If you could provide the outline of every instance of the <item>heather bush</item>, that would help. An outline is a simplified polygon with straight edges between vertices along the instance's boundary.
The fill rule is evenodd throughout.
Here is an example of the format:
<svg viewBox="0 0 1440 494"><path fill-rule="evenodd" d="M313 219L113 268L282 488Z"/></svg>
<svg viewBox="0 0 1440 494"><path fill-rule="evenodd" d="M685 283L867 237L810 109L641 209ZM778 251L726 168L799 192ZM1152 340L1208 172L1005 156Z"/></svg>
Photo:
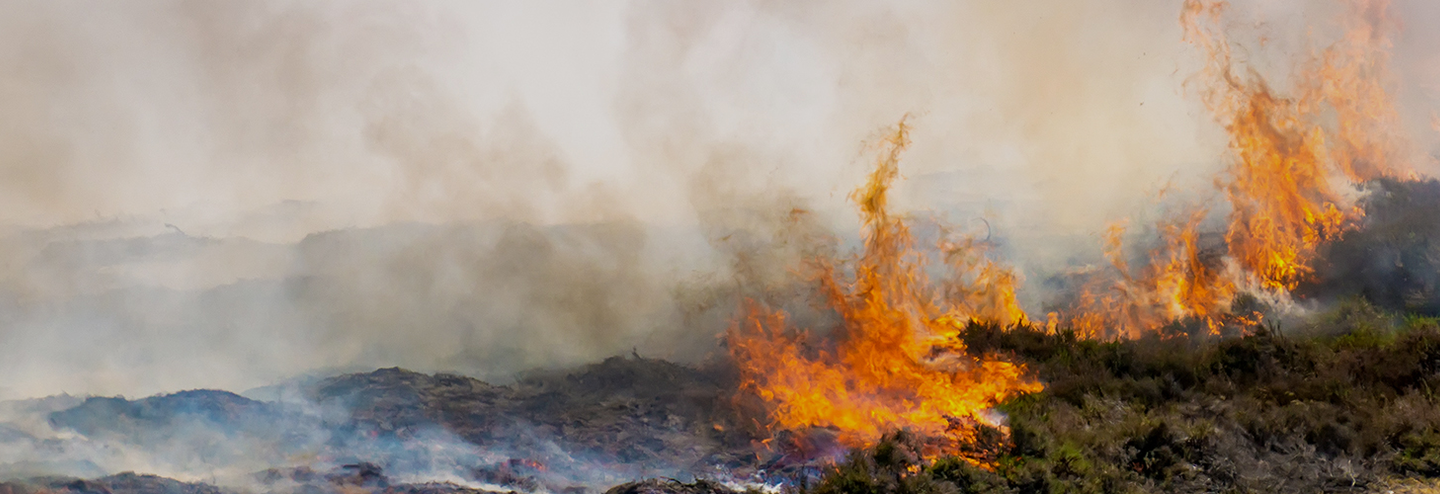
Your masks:
<svg viewBox="0 0 1440 494"><path fill-rule="evenodd" d="M1434 391L1440 387L1440 325L1433 318L1391 314L1358 298L1283 331L1277 326L1254 327L1244 336L1226 338L1176 331L1125 341L1087 341L1068 331L1049 332L1033 327L998 328L974 324L961 335L970 352L1002 356L1024 364L1048 386L1043 392L1017 397L999 406L1011 431L990 464L982 467L954 458L926 462L914 454L913 439L900 433L836 466L811 492L821 493L1276 492L1364 492L1401 482L1431 482L1440 476L1440 411Z"/></svg>

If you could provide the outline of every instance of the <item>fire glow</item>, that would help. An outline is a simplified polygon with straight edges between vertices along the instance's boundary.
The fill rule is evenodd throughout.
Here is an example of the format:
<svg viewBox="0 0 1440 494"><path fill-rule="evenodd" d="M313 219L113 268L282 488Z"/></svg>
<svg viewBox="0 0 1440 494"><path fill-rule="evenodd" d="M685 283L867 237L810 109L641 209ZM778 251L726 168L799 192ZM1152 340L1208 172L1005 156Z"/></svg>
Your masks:
<svg viewBox="0 0 1440 494"><path fill-rule="evenodd" d="M1386 1L1355 0L1348 3L1344 37L1296 67L1294 95L1287 97L1274 91L1264 78L1234 61L1221 21L1228 6L1224 1L1188 0L1180 17L1186 41L1198 48L1205 65L1192 80L1205 107L1228 134L1231 164L1215 181L1229 205L1222 249L1209 256L1199 243L1201 225L1211 210L1197 205L1159 221L1159 244L1147 255L1151 263L1135 275L1125 261L1124 223L1114 223L1106 235L1106 254L1114 270L1090 280L1065 318L1071 327L1090 337L1132 337L1176 321L1200 321L1213 333L1225 326L1258 324L1260 315L1232 313L1230 305L1237 293L1252 293L1282 300L1312 273L1318 247L1353 227L1364 215L1344 193L1377 178L1413 175L1406 162L1407 147L1396 130L1399 117L1386 85L1391 79L1386 63L1390 44Z"/></svg>
<svg viewBox="0 0 1440 494"><path fill-rule="evenodd" d="M793 326L783 311L750 300L728 334L729 352L741 371L744 387L770 404L771 427L790 431L822 426L838 429L840 442L854 448L875 442L886 432L904 428L929 437L948 438L947 454L969 438L977 422L986 422L982 413L1010 396L1042 389L1040 384L1026 376L1024 366L994 359L977 359L967 356L957 333L972 320L1014 325L1026 320L1015 298L1016 273L986 258L969 237L939 245L953 276L941 283L933 283L926 274L927 256L917 249L907 221L888 210L888 193L898 174L899 157L909 143L907 125L903 120L886 139L868 183L850 196L859 205L864 227L864 251L853 260L818 258L808 266L830 308L838 314L837 343L833 348L820 347L824 342Z"/></svg>
<svg viewBox="0 0 1440 494"><path fill-rule="evenodd" d="M1157 237L1138 269L1132 268L1125 243L1126 222L1114 222L1103 236L1108 268L1088 274L1071 305L1049 315L1049 330L1072 330L1088 338L1136 337L1177 322L1198 324L1213 335L1228 327L1243 329L1261 323L1261 314L1231 306L1244 293L1282 300L1312 273L1321 243L1336 238L1364 217L1344 191L1358 191L1366 181L1408 173L1405 144L1394 137L1399 118L1389 92L1387 3L1382 0L1351 0L1342 38L1297 67L1292 97L1279 94L1257 73L1236 62L1221 24L1227 3L1207 0L1186 0L1181 16L1186 41L1197 48L1205 64L1193 80L1203 105L1227 132L1230 164L1214 182L1229 211L1194 205L1171 213L1156 224ZM846 446L873 445L885 432L901 429L943 439L945 452L955 454L959 445L971 441L987 410L1011 397L1044 389L1021 365L996 358L969 356L959 334L966 324L979 323L1002 329L1030 321L1016 301L1017 272L992 260L981 243L967 236L937 246L952 275L937 283L926 276L927 256L918 248L906 220L887 209L889 188L897 177L899 157L909 143L907 122L902 121L886 139L868 183L850 196L862 212L864 249L855 259L816 258L801 270L814 279L840 323L825 338L801 329L780 309L749 300L727 334L728 351L742 373L744 389L765 400L772 430L834 429ZM1205 222L1223 213L1225 226L1213 230L1214 245L1203 245Z"/></svg>

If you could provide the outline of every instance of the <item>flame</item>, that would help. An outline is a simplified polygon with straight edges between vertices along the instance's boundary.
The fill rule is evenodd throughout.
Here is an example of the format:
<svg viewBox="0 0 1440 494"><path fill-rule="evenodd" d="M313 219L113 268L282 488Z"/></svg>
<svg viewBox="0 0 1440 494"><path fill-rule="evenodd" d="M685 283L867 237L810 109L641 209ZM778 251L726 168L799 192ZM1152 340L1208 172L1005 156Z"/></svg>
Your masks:
<svg viewBox="0 0 1440 494"><path fill-rule="evenodd" d="M1042 390L1041 384L1026 378L1024 366L995 359L979 359L968 356L957 334L971 320L997 324L1023 323L1026 319L1015 298L1016 273L986 258L982 243L971 236L939 245L951 274L946 281L932 286L925 272L927 256L917 250L908 223L888 210L888 192L898 175L898 159L909 143L907 124L903 119L882 143L883 149L866 184L850 196L858 204L863 222L864 248L858 257L845 260L825 257L812 259L809 267L824 299L840 320L829 338L798 329L784 311L750 300L727 334L727 347L742 376L743 388L767 403L770 429L801 431L811 428L833 428L840 442L853 448L873 444L889 431L904 429L939 440L939 452L954 454L973 437L976 423L990 423L985 412L1011 395Z"/></svg>
<svg viewBox="0 0 1440 494"><path fill-rule="evenodd" d="M1342 20L1344 31L1342 41L1332 45L1319 54L1302 77L1302 101L1309 113L1318 114L1327 106L1333 111L1334 127L1331 152L1337 165L1350 181L1360 183L1383 177L1419 178L1409 165L1412 151L1401 129L1400 117L1392 93L1395 79L1389 69L1390 53L1393 43L1391 37L1399 25L1388 14L1389 0L1350 0Z"/></svg>
<svg viewBox="0 0 1440 494"><path fill-rule="evenodd" d="M1279 291L1290 290L1311 273L1319 243L1335 238L1364 214L1339 192L1378 177L1407 175L1405 143L1398 136L1399 119L1390 90L1387 0L1350 0L1343 24L1345 34L1298 71L1297 97L1280 97L1256 74L1246 78L1236 74L1228 40L1216 26L1226 2L1187 0L1182 17L1186 40L1199 47L1208 60L1200 78L1208 82L1201 94L1204 104L1230 134L1230 148L1236 157L1222 186L1232 206L1227 239L1230 254L1261 288Z"/></svg>
<svg viewBox="0 0 1440 494"><path fill-rule="evenodd" d="M1123 241L1126 225L1122 222L1112 224L1105 233L1105 253L1113 269L1108 276L1093 276L1081 289L1075 317L1070 320L1070 326L1083 336L1093 338L1134 337L1177 320L1198 320L1204 322L1213 333L1229 321L1228 305L1238 291L1227 271L1205 256L1200 245L1199 228L1208 211L1202 208L1195 208L1157 224L1162 244L1150 253L1150 263L1140 273L1134 273L1126 260Z"/></svg>
<svg viewBox="0 0 1440 494"><path fill-rule="evenodd" d="M1128 224L1115 222L1104 233L1107 268L1090 275L1064 314L1050 313L1047 327L1067 324L1088 338L1134 337L1178 321L1198 322L1215 334L1224 326L1257 324L1260 314L1237 314L1231 304L1242 292L1283 298L1311 274L1321 245L1353 227L1364 216L1352 200L1362 183L1382 177L1411 177L1412 148L1401 138L1388 68L1391 26L1386 0L1349 0L1341 39L1299 64L1289 93L1274 90L1262 76L1235 61L1220 21L1229 4L1216 0L1185 0L1181 18L1185 40L1199 49L1205 64L1195 77L1201 102L1228 134L1229 165L1214 181L1229 209L1195 206L1176 210L1155 224L1157 236L1140 264L1132 267L1125 241ZM807 266L838 322L827 338L799 329L784 310L749 300L727 334L727 344L747 390L766 402L770 429L832 428L846 446L870 445L891 429L906 429L948 440L946 453L954 453L973 436L989 408L1013 395L1043 389L1018 365L997 359L968 357L957 332L972 321L1004 326L1029 323L1016 300L1017 274L987 256L988 245L972 236L959 236L938 245L949 276L935 284L926 277L928 257L916 248L908 223L888 210L888 193L898 174L898 158L910 144L904 119L886 139L868 183L850 196L860 207L865 244L863 252L853 260L819 256ZM1204 228L1212 219L1221 225L1208 233Z"/></svg>
<svg viewBox="0 0 1440 494"><path fill-rule="evenodd" d="M1157 224L1161 237L1149 255L1150 265L1134 275L1124 259L1123 224L1113 225L1106 235L1106 253L1113 269L1088 281L1071 309L1070 324L1080 333L1096 337L1135 336L1181 319L1200 320L1214 332L1227 323L1258 323L1258 316L1229 314L1228 303L1243 289L1283 297L1311 274L1320 245L1354 226L1363 214L1344 193L1376 178L1415 176L1408 165L1411 150L1399 134L1400 121L1389 85L1392 78L1388 70L1391 25L1386 0L1351 0L1341 24L1345 35L1298 67L1294 97L1281 96L1255 70L1241 72L1231 54L1231 43L1219 25L1228 2L1212 0L1186 0L1181 17L1185 40L1199 48L1205 64L1192 82L1199 82L1201 102L1228 133L1232 162L1216 182L1231 207L1224 227L1225 258L1206 260L1198 243L1199 229L1209 210L1190 207Z"/></svg>

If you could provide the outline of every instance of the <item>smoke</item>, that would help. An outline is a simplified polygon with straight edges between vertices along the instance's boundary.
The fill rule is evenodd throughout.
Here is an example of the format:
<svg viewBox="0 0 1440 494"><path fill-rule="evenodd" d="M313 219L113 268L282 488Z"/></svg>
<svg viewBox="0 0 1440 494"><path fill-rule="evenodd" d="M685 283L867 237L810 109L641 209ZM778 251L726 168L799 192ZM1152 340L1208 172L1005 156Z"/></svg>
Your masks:
<svg viewBox="0 0 1440 494"><path fill-rule="evenodd" d="M203 386L242 389L318 368L399 365L504 374L536 366L574 363L632 348L666 294L643 260L662 256L604 178L624 154L583 133L604 114L583 109L603 101L602 95L568 96L605 76L586 51L604 56L604 26L590 26L585 12L531 11L512 5L478 12L464 3L410 6L374 2L327 6L297 2L155 2L95 7L76 2L14 2L6 5L0 92L3 190L6 315L3 396L35 396L59 392L144 394ZM512 42L532 47L522 56L505 45Z"/></svg>
<svg viewBox="0 0 1440 494"><path fill-rule="evenodd" d="M901 210L932 210L970 228L988 228L1031 280L1098 253L1104 222L1135 214L1167 185L1204 191L1223 162L1224 137L1183 87L1199 63L1180 40L1177 3L1128 1L790 2L571 4L536 2L205 2L150 0L120 4L20 0L0 4L0 302L0 396L147 394L200 387L244 389L298 374L396 365L423 370L449 369L498 380L524 369L570 365L628 351L693 359L712 347L739 278L771 276L806 250L838 246L826 231L856 231L845 198L869 166L862 144L906 113L914 115L914 146L902 162ZM1251 55L1261 70L1275 70L1326 34L1334 9L1259 0L1237 3L1237 28L1272 41ZM1394 48L1406 123L1427 130L1440 88L1429 23L1440 11L1424 1L1395 3L1406 27ZM797 220L803 210L798 238L774 234ZM1416 132L1422 149L1434 147L1433 133Z"/></svg>
<svg viewBox="0 0 1440 494"><path fill-rule="evenodd" d="M401 435L354 428L348 400L313 401L299 396L294 388L286 388L280 401L255 401L223 391L197 390L130 401L117 398L82 399L66 396L35 400L0 402L0 480L55 476L94 478L121 472L142 472L189 482L200 482L263 492L305 490L304 482L327 484L326 478L348 465L376 465L391 483L446 482L476 488L549 492L582 487L598 491L636 477L685 475L674 466L622 464L612 459L591 458L571 444L557 443L553 435L540 434L527 424L513 424L506 432L514 443L477 445L436 424L409 424ZM507 470L517 459L538 462L534 469L512 472Z"/></svg>

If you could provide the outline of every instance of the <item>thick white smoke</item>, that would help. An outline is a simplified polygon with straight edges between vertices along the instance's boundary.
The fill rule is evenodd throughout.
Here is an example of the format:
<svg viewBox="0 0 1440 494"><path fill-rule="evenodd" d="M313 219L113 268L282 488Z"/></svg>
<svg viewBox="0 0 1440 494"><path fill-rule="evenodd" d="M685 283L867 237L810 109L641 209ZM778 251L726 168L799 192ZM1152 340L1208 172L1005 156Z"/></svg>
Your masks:
<svg viewBox="0 0 1440 494"><path fill-rule="evenodd" d="M147 0L118 3L14 0L0 3L0 359L0 398L58 393L140 395L198 387L243 389L304 372L397 365L424 370L451 369L495 379L529 367L568 365L628 351L684 358L703 352L724 321L685 317L702 294L696 279L725 281L728 261L704 242L797 206L816 209L821 223L853 232L844 200L867 168L860 146L876 129L914 113L914 146L902 165L909 180L898 195L904 210L940 210L962 224L985 216L1033 281L1099 245L1094 234L1109 220L1132 214L1169 182L1203 191L1223 162L1223 138L1183 85L1198 64L1180 38L1177 2L1092 1L842 2L353 2ZM1408 0L1394 6L1406 26L1395 47L1406 120L1426 129L1440 91L1432 25L1440 10L1426 1ZM1235 3L1235 23L1272 43L1246 56L1271 69L1325 36L1335 8L1255 0Z"/></svg>

